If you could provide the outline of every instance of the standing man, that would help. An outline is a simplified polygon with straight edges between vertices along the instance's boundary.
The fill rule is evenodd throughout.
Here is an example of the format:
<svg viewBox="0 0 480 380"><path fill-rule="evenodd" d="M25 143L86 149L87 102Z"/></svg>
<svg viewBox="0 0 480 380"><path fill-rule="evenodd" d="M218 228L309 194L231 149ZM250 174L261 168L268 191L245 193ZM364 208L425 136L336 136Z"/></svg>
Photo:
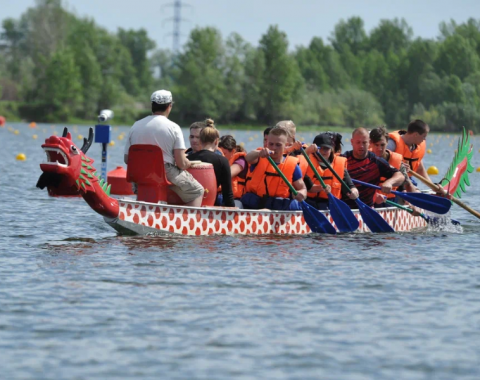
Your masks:
<svg viewBox="0 0 480 380"><path fill-rule="evenodd" d="M389 140L387 145L387 149L393 152L400 153L403 157L403 162L415 172L430 180L427 172L423 164L423 159L426 149L426 138L429 132L429 126L421 120L416 119L410 122L407 127L407 130L400 130L389 133Z"/></svg>
<svg viewBox="0 0 480 380"><path fill-rule="evenodd" d="M185 144L182 131L178 125L168 119L168 117L172 109L173 104L171 92L166 90L160 90L154 92L151 96L152 115L146 117L136 122L132 127L129 133L125 147L124 154L124 160L128 165L128 153L131 145L137 145L146 144L159 146L162 150L165 167L166 176L169 182L173 184L171 188L182 200L188 206L200 207L202 202L204 189L200 183L194 179L192 175L186 171L191 165L185 154Z"/></svg>
<svg viewBox="0 0 480 380"><path fill-rule="evenodd" d="M353 150L344 153L340 156L347 157L347 169L351 178L382 187L382 192L389 194L393 187L401 186L404 183L405 179L402 173L390 165L382 158L378 157L372 152L368 150L370 141L369 134L365 128L358 128L353 131L351 141ZM375 189L357 184L360 200L369 206L373 206L374 202ZM352 208L357 207L353 200L345 199L345 202ZM386 180L380 185L383 176Z"/></svg>

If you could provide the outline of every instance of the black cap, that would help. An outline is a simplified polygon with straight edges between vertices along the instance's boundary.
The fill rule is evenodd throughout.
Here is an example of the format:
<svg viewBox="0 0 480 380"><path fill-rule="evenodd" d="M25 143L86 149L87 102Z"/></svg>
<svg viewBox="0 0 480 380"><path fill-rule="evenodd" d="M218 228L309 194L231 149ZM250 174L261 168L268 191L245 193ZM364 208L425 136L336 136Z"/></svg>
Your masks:
<svg viewBox="0 0 480 380"><path fill-rule="evenodd" d="M319 147L328 147L332 149L334 149L334 144L331 135L330 135L326 133L323 133L316 136L313 141L313 144L315 144Z"/></svg>

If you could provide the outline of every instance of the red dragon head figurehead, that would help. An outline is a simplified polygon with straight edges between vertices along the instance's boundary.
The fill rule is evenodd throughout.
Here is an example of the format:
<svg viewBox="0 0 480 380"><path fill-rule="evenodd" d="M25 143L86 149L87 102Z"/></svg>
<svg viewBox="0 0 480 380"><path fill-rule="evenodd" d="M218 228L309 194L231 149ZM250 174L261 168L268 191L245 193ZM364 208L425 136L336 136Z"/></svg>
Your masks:
<svg viewBox="0 0 480 380"><path fill-rule="evenodd" d="M80 176L82 167L82 163L86 157L81 149L77 147L73 141L69 132L68 131L64 136L60 137L54 135L46 139L44 144L42 146L48 159L39 166L44 173L54 173L63 177L66 184L73 187ZM92 163L92 159L88 160Z"/></svg>
<svg viewBox="0 0 480 380"><path fill-rule="evenodd" d="M118 216L118 202L114 199L110 197L110 186L101 178L92 165L94 161L85 155L93 141L93 129L90 128L88 139L84 139L84 144L80 149L75 145L67 128L65 128L62 137L52 136L46 139L42 145L47 157L47 161L39 165L43 173L38 180L37 187L42 189L45 187L60 186L64 188L72 187L79 192L91 207L100 214L107 217L113 218Z"/></svg>

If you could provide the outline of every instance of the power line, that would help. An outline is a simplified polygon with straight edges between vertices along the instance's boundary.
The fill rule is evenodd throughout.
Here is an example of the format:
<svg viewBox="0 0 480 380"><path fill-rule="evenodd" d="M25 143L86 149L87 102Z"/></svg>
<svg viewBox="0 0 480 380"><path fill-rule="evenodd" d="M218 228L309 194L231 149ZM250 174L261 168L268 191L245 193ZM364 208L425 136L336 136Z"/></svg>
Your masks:
<svg viewBox="0 0 480 380"><path fill-rule="evenodd" d="M173 44L172 46L173 52L177 52L180 48L180 37L182 36L181 31L181 25L183 21L189 21L181 17L182 8L190 7L191 8L192 6L180 0L175 0L174 2L166 5L167 6L172 6L174 9L174 16L165 21L173 21L173 32L166 35L173 37Z"/></svg>

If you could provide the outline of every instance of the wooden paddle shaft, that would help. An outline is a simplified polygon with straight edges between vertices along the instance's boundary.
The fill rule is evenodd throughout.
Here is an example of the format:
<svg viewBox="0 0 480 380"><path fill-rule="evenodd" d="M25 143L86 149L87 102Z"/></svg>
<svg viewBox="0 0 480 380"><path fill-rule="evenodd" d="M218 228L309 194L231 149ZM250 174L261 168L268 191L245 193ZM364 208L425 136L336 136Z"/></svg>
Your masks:
<svg viewBox="0 0 480 380"><path fill-rule="evenodd" d="M417 173L411 170L409 170L410 174L421 181L422 182L427 186L431 188L432 190L437 192L439 191L443 193L444 194L446 194L446 192L441 186L437 185L436 185L424 177ZM473 209L452 195L451 198L452 201L469 212L473 215L480 219L480 213L477 211Z"/></svg>

